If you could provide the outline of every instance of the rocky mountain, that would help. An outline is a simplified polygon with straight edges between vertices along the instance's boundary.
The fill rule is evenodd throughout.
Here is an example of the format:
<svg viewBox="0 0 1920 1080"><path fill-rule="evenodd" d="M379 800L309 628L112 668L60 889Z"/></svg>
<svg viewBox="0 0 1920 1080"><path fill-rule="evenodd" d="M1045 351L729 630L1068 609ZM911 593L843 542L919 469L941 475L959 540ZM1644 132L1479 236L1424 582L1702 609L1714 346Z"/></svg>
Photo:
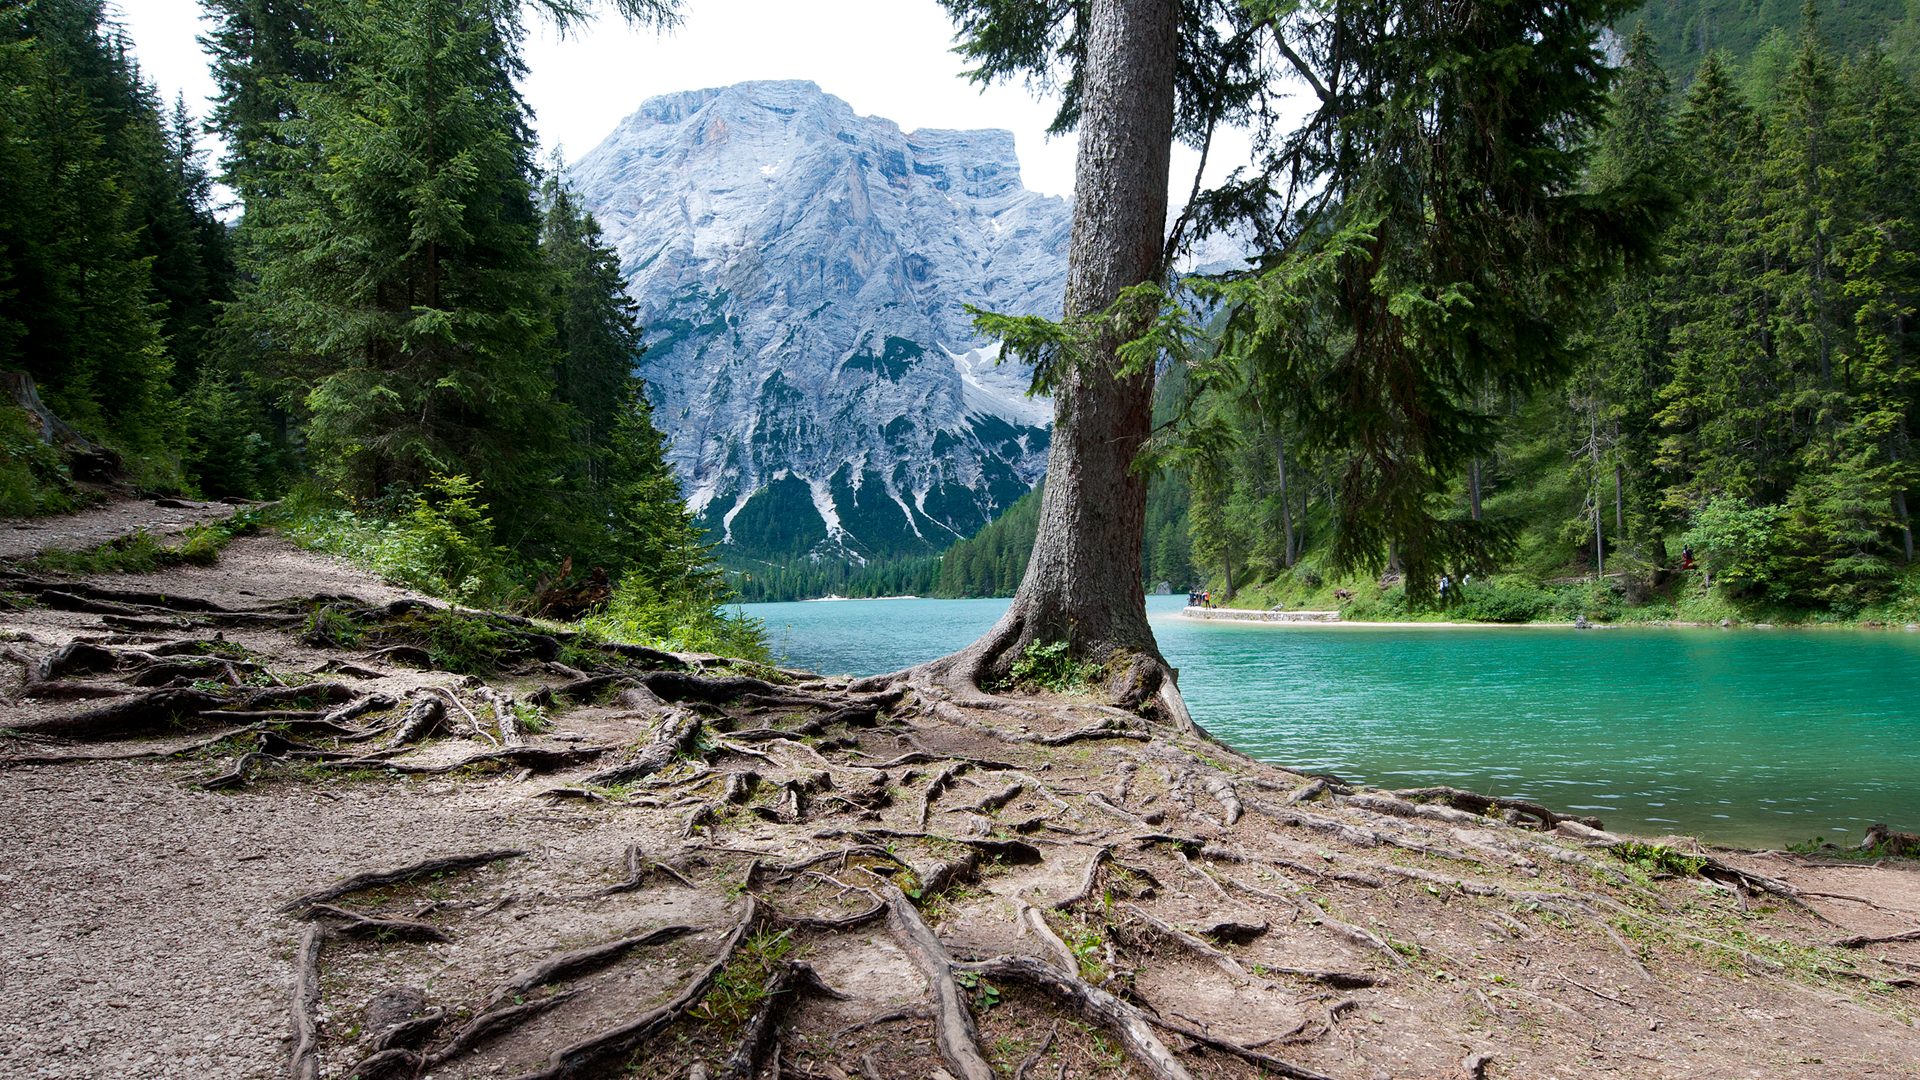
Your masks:
<svg viewBox="0 0 1920 1080"><path fill-rule="evenodd" d="M649 332L643 373L691 505L732 555L778 561L809 555L866 560L933 551L974 532L1033 485L1044 471L1052 403L1023 396L1030 373L1015 363L996 366L997 346L974 332L965 306L1058 317L1064 291L1070 210L1066 201L1023 189L1012 134L999 130L903 132L889 120L863 116L810 82L780 80L651 98L572 168L572 178L614 245Z"/></svg>

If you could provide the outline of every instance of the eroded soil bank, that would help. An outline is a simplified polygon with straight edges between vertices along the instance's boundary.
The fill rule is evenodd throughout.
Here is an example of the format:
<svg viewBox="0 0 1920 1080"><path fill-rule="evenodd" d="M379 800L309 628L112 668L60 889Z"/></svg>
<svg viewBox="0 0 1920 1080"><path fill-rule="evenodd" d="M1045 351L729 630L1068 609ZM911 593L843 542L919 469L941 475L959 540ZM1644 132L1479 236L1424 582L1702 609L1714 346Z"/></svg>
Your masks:
<svg viewBox="0 0 1920 1080"><path fill-rule="evenodd" d="M1286 1075L1335 1077L1910 1076L1920 1072L1920 865L1905 859L1865 865L1626 840L1533 805L1503 805L1463 793L1362 791L1242 758L1221 746L1078 700L953 699L930 686L869 689L707 657L594 645L515 619L442 609L266 535L235 540L215 567L81 580L7 575L0 685L11 734L0 743L0 990L0 1075L63 1077L671 1076L925 1078Z"/></svg>

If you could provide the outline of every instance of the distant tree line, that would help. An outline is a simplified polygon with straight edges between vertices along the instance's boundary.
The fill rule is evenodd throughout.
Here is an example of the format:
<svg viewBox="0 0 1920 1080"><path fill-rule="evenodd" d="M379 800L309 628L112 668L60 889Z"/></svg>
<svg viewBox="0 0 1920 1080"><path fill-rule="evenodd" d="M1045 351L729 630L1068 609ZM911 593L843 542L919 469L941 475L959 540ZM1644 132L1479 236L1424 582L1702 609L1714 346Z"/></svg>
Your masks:
<svg viewBox="0 0 1920 1080"><path fill-rule="evenodd" d="M941 554L853 566L837 560L753 565L744 560L728 560L728 580L744 602L795 601L835 595L859 599L907 595L947 598L1010 597L1021 582L1037 531L1043 481L970 538L959 540ZM1183 592L1197 579L1191 561L1187 516L1188 490L1182 475L1170 469L1150 485L1146 536L1143 555L1148 590L1165 581L1173 592Z"/></svg>

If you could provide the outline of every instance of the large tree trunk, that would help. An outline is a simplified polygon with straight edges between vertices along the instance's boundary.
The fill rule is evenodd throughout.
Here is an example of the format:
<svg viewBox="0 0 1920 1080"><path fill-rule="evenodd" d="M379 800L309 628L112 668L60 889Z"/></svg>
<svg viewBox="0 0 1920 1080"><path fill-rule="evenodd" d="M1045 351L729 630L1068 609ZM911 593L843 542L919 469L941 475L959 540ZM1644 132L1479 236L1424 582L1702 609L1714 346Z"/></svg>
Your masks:
<svg viewBox="0 0 1920 1080"><path fill-rule="evenodd" d="M1029 644L1069 641L1076 656L1110 664L1110 691L1119 705L1137 707L1158 696L1179 724L1189 723L1145 617L1141 559L1147 479L1130 468L1151 430L1152 374L1116 379L1118 334L1108 333L1064 375L1055 392L1056 412L1037 538L1022 582L1003 620L966 650L928 666L958 688L998 679ZM1176 0L1091 0L1065 316L1069 320L1103 313L1129 287L1157 279L1162 267L1175 98L1174 73L1178 29Z"/></svg>

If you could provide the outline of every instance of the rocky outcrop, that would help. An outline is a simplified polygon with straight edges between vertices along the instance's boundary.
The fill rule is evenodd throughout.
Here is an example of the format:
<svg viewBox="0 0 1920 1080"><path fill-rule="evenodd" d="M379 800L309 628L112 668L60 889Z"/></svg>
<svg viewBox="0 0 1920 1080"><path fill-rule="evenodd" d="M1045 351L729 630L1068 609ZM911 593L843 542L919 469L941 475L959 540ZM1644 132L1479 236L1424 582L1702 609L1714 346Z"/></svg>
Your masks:
<svg viewBox="0 0 1920 1080"><path fill-rule="evenodd" d="M571 169L574 181L616 248L649 333L642 369L691 506L735 554L774 560L813 554L869 559L936 550L974 531L1031 487L1044 470L1052 403L1024 396L1030 373L1015 363L996 365L997 346L974 332L969 304L1006 313L1058 316L1071 214L1067 202L1023 189L1012 135L1004 130L903 132L889 120L862 116L809 82L758 82L652 98Z"/></svg>

